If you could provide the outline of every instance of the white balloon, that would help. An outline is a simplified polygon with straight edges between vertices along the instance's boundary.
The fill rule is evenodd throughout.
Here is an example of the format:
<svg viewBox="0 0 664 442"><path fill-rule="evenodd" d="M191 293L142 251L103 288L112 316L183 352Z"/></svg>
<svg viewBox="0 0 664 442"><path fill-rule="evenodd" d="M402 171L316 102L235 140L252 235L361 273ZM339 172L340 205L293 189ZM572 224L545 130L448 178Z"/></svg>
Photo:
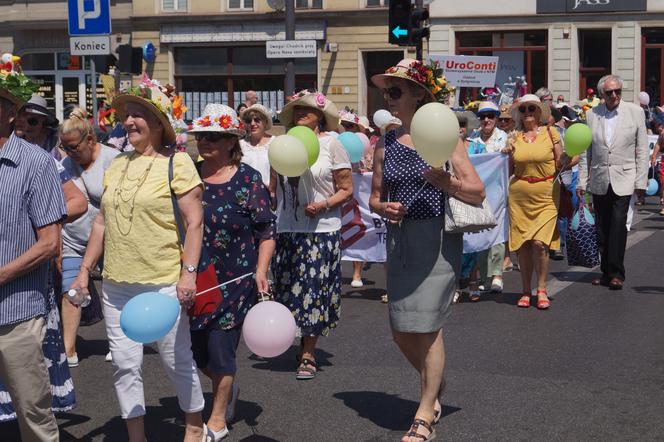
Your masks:
<svg viewBox="0 0 664 442"><path fill-rule="evenodd" d="M373 120L375 125L380 128L384 128L390 121L393 117L389 111L382 109L375 111L373 116Z"/></svg>
<svg viewBox="0 0 664 442"><path fill-rule="evenodd" d="M427 163L433 167L442 167L451 156L455 149L459 141L459 127L458 120L454 112L447 106L437 102L431 102L419 108L413 117L410 128L410 132L413 143L418 153Z"/></svg>
<svg viewBox="0 0 664 442"><path fill-rule="evenodd" d="M648 93L644 91L640 91L638 95L639 101L640 104L644 106L648 106L650 101L650 98Z"/></svg>
<svg viewBox="0 0 664 442"><path fill-rule="evenodd" d="M338 138L339 135L340 134L334 131L328 131L327 133L328 135L333 137L334 138Z"/></svg>

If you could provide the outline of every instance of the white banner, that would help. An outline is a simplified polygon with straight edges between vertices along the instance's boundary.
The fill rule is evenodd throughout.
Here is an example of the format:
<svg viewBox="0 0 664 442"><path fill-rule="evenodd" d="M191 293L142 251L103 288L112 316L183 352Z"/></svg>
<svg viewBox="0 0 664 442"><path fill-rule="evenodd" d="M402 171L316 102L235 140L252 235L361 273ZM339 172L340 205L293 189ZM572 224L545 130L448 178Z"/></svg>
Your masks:
<svg viewBox="0 0 664 442"><path fill-rule="evenodd" d="M509 218L507 212L508 178L508 156L500 153L490 153L469 156L485 187L487 199L489 204L493 211L497 221L497 226L488 231L470 234L464 234L464 253L479 252L501 243L506 242L509 237Z"/></svg>
<svg viewBox="0 0 664 442"><path fill-rule="evenodd" d="M456 87L491 87L495 85L496 76L498 67L498 57L491 56L457 55L430 55L429 58L440 62L440 66L449 84Z"/></svg>
<svg viewBox="0 0 664 442"><path fill-rule="evenodd" d="M371 212L369 208L369 200L373 173L359 174L353 173L353 188L354 198L341 208L342 220L341 234L342 238L342 260L351 261L376 262L386 262L386 239L387 229L384 221L376 214Z"/></svg>

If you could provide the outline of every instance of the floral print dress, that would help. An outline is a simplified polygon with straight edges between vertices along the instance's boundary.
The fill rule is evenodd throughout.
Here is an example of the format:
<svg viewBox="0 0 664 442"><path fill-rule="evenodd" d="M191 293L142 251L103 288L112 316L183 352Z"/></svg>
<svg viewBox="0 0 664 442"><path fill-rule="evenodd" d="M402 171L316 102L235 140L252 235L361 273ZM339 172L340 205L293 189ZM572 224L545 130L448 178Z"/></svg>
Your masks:
<svg viewBox="0 0 664 442"><path fill-rule="evenodd" d="M241 162L237 172L226 184L212 184L204 182L205 187L203 199L204 219L203 254L214 267L219 284L256 270L258 259L258 247L261 240L273 239L276 233L275 216L270 209L269 193L262 180L260 172ZM223 300L214 313L190 318L191 330L197 330L213 327L226 330L241 326L248 311L256 302L256 290L254 278L247 277L235 283L222 287Z"/></svg>

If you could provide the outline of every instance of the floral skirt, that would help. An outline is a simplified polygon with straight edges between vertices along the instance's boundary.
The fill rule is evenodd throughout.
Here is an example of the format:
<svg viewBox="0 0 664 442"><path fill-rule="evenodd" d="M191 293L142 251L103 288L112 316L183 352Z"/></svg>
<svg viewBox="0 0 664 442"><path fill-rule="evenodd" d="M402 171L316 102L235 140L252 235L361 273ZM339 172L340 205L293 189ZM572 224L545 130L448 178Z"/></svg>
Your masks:
<svg viewBox="0 0 664 442"><path fill-rule="evenodd" d="M326 336L332 328L336 327L340 317L341 291L341 268L340 231L329 233L308 233L290 232L278 234L273 268L275 279L275 298L291 310L294 316L298 329L297 335L301 337Z"/></svg>

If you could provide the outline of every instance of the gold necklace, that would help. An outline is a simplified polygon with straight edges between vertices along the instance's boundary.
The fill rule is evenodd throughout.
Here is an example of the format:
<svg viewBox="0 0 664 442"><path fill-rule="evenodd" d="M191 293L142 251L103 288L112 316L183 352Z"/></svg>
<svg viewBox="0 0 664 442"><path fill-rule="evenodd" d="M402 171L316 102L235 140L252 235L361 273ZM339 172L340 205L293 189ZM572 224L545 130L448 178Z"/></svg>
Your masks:
<svg viewBox="0 0 664 442"><path fill-rule="evenodd" d="M133 216L136 197L140 189L146 181L157 155L155 155L145 169L139 174L133 177L129 176L129 166L133 158L137 155L134 153L128 158L124 169L114 193L114 209L116 224L120 233L124 236L128 236L133 225ZM128 226L124 230L123 225Z"/></svg>

